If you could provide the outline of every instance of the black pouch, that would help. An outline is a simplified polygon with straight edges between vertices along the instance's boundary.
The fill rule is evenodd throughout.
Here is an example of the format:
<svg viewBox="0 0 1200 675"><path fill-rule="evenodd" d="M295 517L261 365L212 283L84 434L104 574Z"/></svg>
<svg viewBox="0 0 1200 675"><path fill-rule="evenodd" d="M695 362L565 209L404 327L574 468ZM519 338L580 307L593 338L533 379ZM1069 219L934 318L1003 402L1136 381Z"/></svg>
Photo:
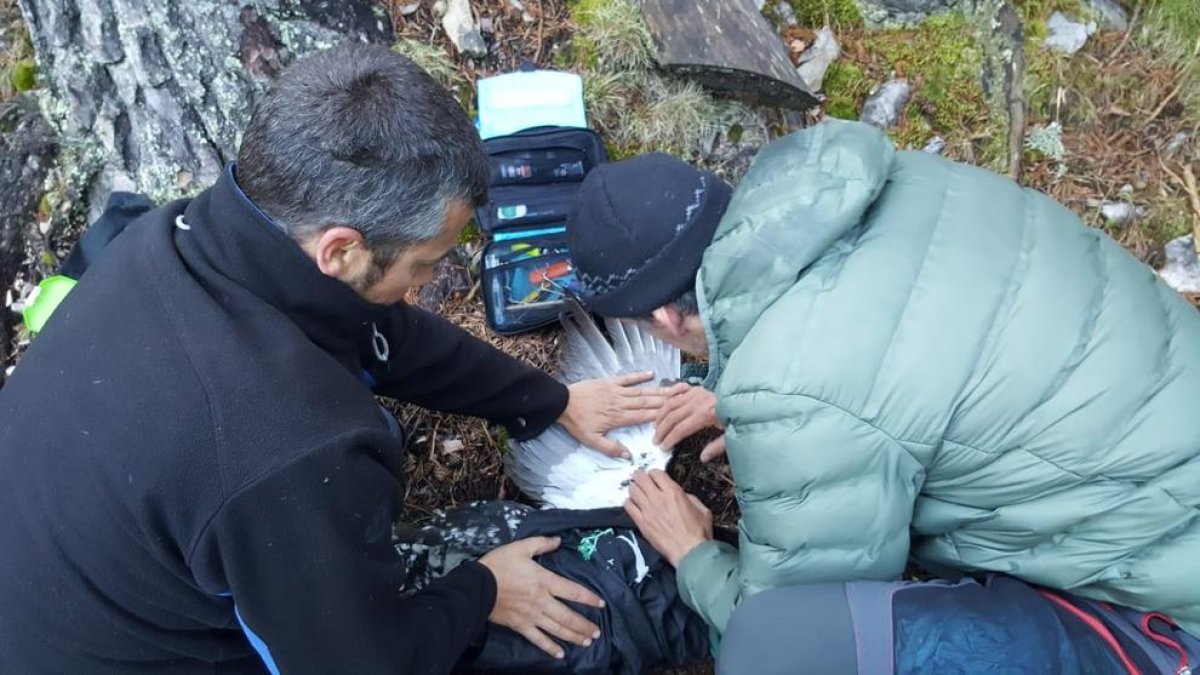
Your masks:
<svg viewBox="0 0 1200 675"><path fill-rule="evenodd" d="M563 127L537 127L484 142L492 172L488 204L476 210L476 221L487 240L483 254L480 271L487 324L499 334L512 334L548 325L556 321L565 300L579 289L567 249L565 221L576 200L581 181L592 168L608 159L601 138L592 130Z"/></svg>

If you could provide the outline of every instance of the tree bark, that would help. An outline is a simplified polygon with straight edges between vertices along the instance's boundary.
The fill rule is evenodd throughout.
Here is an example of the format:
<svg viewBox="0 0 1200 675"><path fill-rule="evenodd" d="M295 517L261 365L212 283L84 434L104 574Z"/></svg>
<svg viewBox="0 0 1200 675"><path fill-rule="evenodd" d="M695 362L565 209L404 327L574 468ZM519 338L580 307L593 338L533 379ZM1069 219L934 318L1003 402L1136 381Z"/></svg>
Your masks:
<svg viewBox="0 0 1200 675"><path fill-rule="evenodd" d="M65 171L74 188L90 192L92 204L102 204L110 189L138 190L159 202L190 195L210 184L233 157L256 97L275 74L297 56L349 39L391 42L391 24L385 12L367 0L47 0L19 0L35 48L46 96L42 105L63 139Z"/></svg>
<svg viewBox="0 0 1200 675"><path fill-rule="evenodd" d="M29 240L37 234L35 216L44 181L54 159L56 142L53 132L44 120L32 94L23 94L0 104L0 294L10 289L29 249ZM5 381L4 367L8 364L12 347L15 316L5 308L0 308L0 387Z"/></svg>

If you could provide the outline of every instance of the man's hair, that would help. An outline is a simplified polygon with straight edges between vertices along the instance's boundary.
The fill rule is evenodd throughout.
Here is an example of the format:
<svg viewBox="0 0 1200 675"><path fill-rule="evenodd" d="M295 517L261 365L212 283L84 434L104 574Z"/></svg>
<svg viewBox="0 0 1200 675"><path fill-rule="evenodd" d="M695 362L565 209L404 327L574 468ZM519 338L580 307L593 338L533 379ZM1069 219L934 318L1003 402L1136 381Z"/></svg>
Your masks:
<svg viewBox="0 0 1200 675"><path fill-rule="evenodd" d="M377 264L387 267L399 251L439 235L450 203L458 199L476 208L486 201L490 168L476 132L456 100L412 61L383 47L349 42L302 59L288 68L257 103L239 150L237 179L245 194L299 242L329 227L343 224L361 232Z"/></svg>
<svg viewBox="0 0 1200 675"><path fill-rule="evenodd" d="M669 307L673 307L685 317L699 314L698 298L695 290L688 290L682 295L663 306Z"/></svg>

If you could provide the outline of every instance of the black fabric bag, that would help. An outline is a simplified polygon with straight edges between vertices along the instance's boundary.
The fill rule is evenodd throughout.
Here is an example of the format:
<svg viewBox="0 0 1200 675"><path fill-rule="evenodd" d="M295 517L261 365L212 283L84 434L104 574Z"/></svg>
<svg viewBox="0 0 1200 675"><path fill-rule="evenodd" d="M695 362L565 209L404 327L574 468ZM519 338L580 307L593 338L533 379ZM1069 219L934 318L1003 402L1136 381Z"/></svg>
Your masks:
<svg viewBox="0 0 1200 675"><path fill-rule="evenodd" d="M577 582L600 595L607 605L602 609L578 606L572 607L601 628L601 637L588 647L564 645L565 659L554 659L511 630L492 626L483 644L462 660L460 673L522 673L639 674L652 667L685 665L705 659L709 653L708 629L704 621L684 604L677 591L674 570L638 533L622 509L574 510L538 510L513 502L479 502L439 515L424 528L400 533L397 548L408 566L412 591L465 560L474 559L502 544L532 536L557 536L562 542L558 549L537 559L549 571Z"/></svg>
<svg viewBox="0 0 1200 675"><path fill-rule="evenodd" d="M568 254L565 232L566 219L575 202L581 182L593 167L608 160L602 140L595 132L587 129L563 127L538 127L484 141L491 168L489 202L476 211L476 222L489 242L485 247L480 267L486 318L490 327L500 334L513 334L554 323L563 307L563 300L575 290L574 271Z"/></svg>

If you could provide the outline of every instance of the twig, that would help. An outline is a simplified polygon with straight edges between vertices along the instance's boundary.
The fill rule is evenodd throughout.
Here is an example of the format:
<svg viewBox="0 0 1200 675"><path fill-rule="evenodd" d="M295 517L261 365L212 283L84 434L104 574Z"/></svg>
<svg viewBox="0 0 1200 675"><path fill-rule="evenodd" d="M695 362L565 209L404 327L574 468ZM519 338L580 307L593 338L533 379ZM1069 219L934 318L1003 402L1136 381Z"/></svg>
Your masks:
<svg viewBox="0 0 1200 675"><path fill-rule="evenodd" d="M1105 66L1110 65L1116 57L1128 44L1131 40L1142 6L1138 4L1130 21L1122 41L1106 59Z"/></svg>
<svg viewBox="0 0 1200 675"><path fill-rule="evenodd" d="M538 21L537 46L534 58L534 66L540 66L541 56L543 47L544 13L544 7L541 0L538 0Z"/></svg>
<svg viewBox="0 0 1200 675"><path fill-rule="evenodd" d="M1178 84L1163 100L1142 125L1147 126L1157 118L1165 109L1169 104L1182 90L1186 82L1184 78L1180 77Z"/></svg>
<svg viewBox="0 0 1200 675"><path fill-rule="evenodd" d="M1191 204L1194 212L1193 225L1193 246L1196 250L1197 256L1200 256L1200 190L1197 189L1197 179L1190 165L1185 164L1183 168L1186 189L1190 197Z"/></svg>

